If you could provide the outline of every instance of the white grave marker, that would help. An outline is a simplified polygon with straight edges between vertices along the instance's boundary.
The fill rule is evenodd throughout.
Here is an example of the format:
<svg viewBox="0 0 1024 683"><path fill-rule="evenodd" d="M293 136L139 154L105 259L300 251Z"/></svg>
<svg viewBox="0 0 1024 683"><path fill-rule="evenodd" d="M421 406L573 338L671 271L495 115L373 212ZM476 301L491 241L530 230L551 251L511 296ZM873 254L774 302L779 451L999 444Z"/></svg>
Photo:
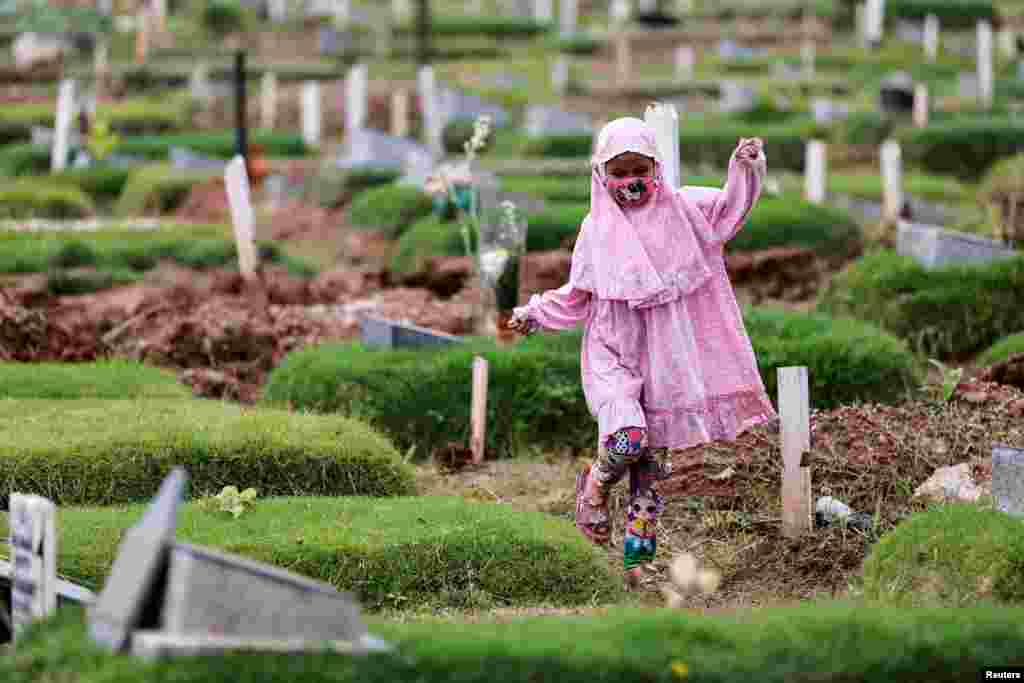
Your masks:
<svg viewBox="0 0 1024 683"><path fill-rule="evenodd" d="M630 18L631 10L629 0L612 0L611 8L611 23L613 27L620 27L626 24Z"/></svg>
<svg viewBox="0 0 1024 683"><path fill-rule="evenodd" d="M423 120L424 141L433 154L439 156L443 155L443 143L442 139L443 125L440 120L439 101L437 90L436 76L432 66L420 67L418 74L418 87Z"/></svg>
<svg viewBox="0 0 1024 683"><path fill-rule="evenodd" d="M664 166L663 170L665 183L671 188L678 188L681 182L679 145L680 141L678 113L674 105L657 103L648 106L645 111L644 121L655 130L658 152L662 159Z"/></svg>
<svg viewBox="0 0 1024 683"><path fill-rule="evenodd" d="M559 55L555 60L552 67L552 73L551 78L553 91L559 95L564 95L567 90L569 78L569 63L568 58L564 55Z"/></svg>
<svg viewBox="0 0 1024 683"><path fill-rule="evenodd" d="M534 0L533 4L534 20L539 23L550 24L554 22L554 15L553 0Z"/></svg>
<svg viewBox="0 0 1024 683"><path fill-rule="evenodd" d="M993 101L993 37L992 26L989 21L982 20L977 23L977 70L979 89L979 98L982 105L986 109L991 108Z"/></svg>
<svg viewBox="0 0 1024 683"><path fill-rule="evenodd" d="M334 20L335 26L342 28L347 27L350 21L351 15L351 9L350 0L333 0L332 7L332 13Z"/></svg>
<svg viewBox="0 0 1024 683"><path fill-rule="evenodd" d="M268 13L271 21L278 24L283 23L287 20L288 11L287 0L268 0Z"/></svg>
<svg viewBox="0 0 1024 683"><path fill-rule="evenodd" d="M570 36L576 33L577 28L578 0L561 0L560 5L560 32L563 37Z"/></svg>
<svg viewBox="0 0 1024 683"><path fill-rule="evenodd" d="M782 522L784 535L791 538L811 529L812 517L810 467L802 464L802 456L810 450L809 405L808 372L805 366L781 367L777 369L778 401L781 424L781 449L784 462L782 488L782 501L783 505Z"/></svg>
<svg viewBox="0 0 1024 683"><path fill-rule="evenodd" d="M192 99L204 102L211 97L211 90L208 73L209 71L208 65L204 62L198 62L194 68L190 76L189 86Z"/></svg>
<svg viewBox="0 0 1024 683"><path fill-rule="evenodd" d="M808 38L803 40L801 47L801 52L802 68L806 78L810 78L814 76L815 68L815 56L816 48L814 40Z"/></svg>
<svg viewBox="0 0 1024 683"><path fill-rule="evenodd" d="M366 126L367 110L368 68L366 64L357 64L350 69L346 82L346 101L345 105L346 119L346 133L349 134Z"/></svg>
<svg viewBox="0 0 1024 683"><path fill-rule="evenodd" d="M614 44L616 72L616 78L617 82L620 87L624 86L629 82L630 74L632 69L631 50L629 35L625 33L621 33L616 36Z"/></svg>
<svg viewBox="0 0 1024 683"><path fill-rule="evenodd" d="M1003 27L998 32L997 40L1000 48L1000 51L1004 59L1011 61L1017 58L1017 54L1016 33L1014 29L1009 27Z"/></svg>
<svg viewBox="0 0 1024 683"><path fill-rule="evenodd" d="M862 46L866 45L867 41L867 11L865 2L857 2L855 6L855 35Z"/></svg>
<svg viewBox="0 0 1024 683"><path fill-rule="evenodd" d="M398 137L405 137L409 135L409 94L407 90L403 89L399 89L393 92L391 102L391 131L393 136Z"/></svg>
<svg viewBox="0 0 1024 683"><path fill-rule="evenodd" d="M867 0L865 24L865 38L869 45L878 43L882 40L884 28L884 9L885 5L884 0Z"/></svg>
<svg viewBox="0 0 1024 683"><path fill-rule="evenodd" d="M678 46L675 51L675 73L677 81L682 82L686 82L692 79L694 75L695 61L695 49L691 46Z"/></svg>
<svg viewBox="0 0 1024 683"><path fill-rule="evenodd" d="M318 81L308 81L303 84L302 97L302 133L304 142L309 146L314 147L320 145L321 121L321 110L320 87Z"/></svg>
<svg viewBox="0 0 1024 683"><path fill-rule="evenodd" d="M934 62L937 58L940 34L940 23L938 17L933 14L929 14L925 17L923 29L923 40L924 54L929 62Z"/></svg>
<svg viewBox="0 0 1024 683"><path fill-rule="evenodd" d="M474 463L478 464L483 461L486 441L486 417L488 378L488 362L484 357L474 356L472 367L471 424L471 448Z"/></svg>
<svg viewBox="0 0 1024 683"><path fill-rule="evenodd" d="M249 181L243 156L236 155L225 169L225 180L237 249L240 273L247 280L254 280L257 263L257 254L254 241L254 215L250 196Z"/></svg>
<svg viewBox="0 0 1024 683"><path fill-rule="evenodd" d="M392 0L392 13L394 22L400 25L411 23L413 16L413 9L411 0Z"/></svg>
<svg viewBox="0 0 1024 683"><path fill-rule="evenodd" d="M928 90L926 84L917 84L914 90L913 113L913 121L915 126L921 128L926 127L928 124L930 110Z"/></svg>
<svg viewBox="0 0 1024 683"><path fill-rule="evenodd" d="M265 72L262 78L261 89L261 128L268 130L273 130L276 123L277 97L277 79L276 74L269 72Z"/></svg>
<svg viewBox="0 0 1024 683"><path fill-rule="evenodd" d="M898 220L903 206L902 175L902 164L901 149L899 143L894 140L888 140L881 145L881 157L883 184L883 217L890 220Z"/></svg>
<svg viewBox="0 0 1024 683"><path fill-rule="evenodd" d="M32 622L52 615L56 609L56 544L55 507L52 502L39 496L11 493L9 518L11 555L13 567L11 595L12 623L15 640L20 631Z"/></svg>
<svg viewBox="0 0 1024 683"><path fill-rule="evenodd" d="M76 85L74 80L66 79L60 83L58 96L54 140L51 152L51 170L56 173L66 168L72 120L75 108L74 104Z"/></svg>
<svg viewBox="0 0 1024 683"><path fill-rule="evenodd" d="M810 202L818 204L823 203L826 198L826 185L827 163L825 142L818 140L811 140L807 142L805 154L805 198Z"/></svg>

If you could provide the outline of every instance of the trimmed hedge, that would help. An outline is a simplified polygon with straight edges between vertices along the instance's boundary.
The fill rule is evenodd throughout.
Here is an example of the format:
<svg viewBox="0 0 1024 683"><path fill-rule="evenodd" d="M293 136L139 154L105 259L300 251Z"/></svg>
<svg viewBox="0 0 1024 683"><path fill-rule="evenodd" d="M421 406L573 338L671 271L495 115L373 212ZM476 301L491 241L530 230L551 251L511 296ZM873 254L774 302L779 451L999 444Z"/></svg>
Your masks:
<svg viewBox="0 0 1024 683"><path fill-rule="evenodd" d="M998 160L1024 151L1024 122L1011 119L981 118L969 119L957 119L934 123L925 128L907 128L899 131L897 137L903 145L907 161L916 164L928 172L939 175L953 175L965 180L977 180Z"/></svg>
<svg viewBox="0 0 1024 683"><path fill-rule="evenodd" d="M519 453L528 446L591 448L594 440L594 424L583 397L580 373L580 330L563 333L544 333L522 340L512 352L496 349L492 340L474 338L456 346L427 351L369 350L359 344L332 344L291 353L269 376L263 400L271 405L290 404L297 408L359 416L388 434L403 451L415 445L421 459L453 440L469 439L470 373L473 354L483 355L490 362L491 386L488 401L487 451L500 458ZM804 316L771 309L747 309L743 313L766 387L774 392L776 367L799 364L809 366L814 406L828 408L853 401L895 401L920 384L917 363L905 344L863 323L851 320L832 321L822 316Z"/></svg>
<svg viewBox="0 0 1024 683"><path fill-rule="evenodd" d="M221 171L214 169L183 170L164 164L140 167L131 174L115 207L115 214L122 217L136 217L144 215L169 213L179 207L186 199L194 186L205 183L221 176Z"/></svg>
<svg viewBox="0 0 1024 683"><path fill-rule="evenodd" d="M92 167L77 169L67 169L59 173L48 176L52 181L73 186L89 195L93 200L108 201L116 200L122 193L132 173L130 168L114 166L97 165Z"/></svg>
<svg viewBox="0 0 1024 683"><path fill-rule="evenodd" d="M885 12L895 18L922 20L930 13L938 17L943 28L974 29L978 20L986 19L991 21L997 18L998 10L995 4L989 0L890 0Z"/></svg>
<svg viewBox="0 0 1024 683"><path fill-rule="evenodd" d="M355 197L367 190L390 185L402 175L397 169L386 167L377 167L368 165L349 169L323 169L312 178L307 194L321 207L336 208L349 202Z"/></svg>
<svg viewBox="0 0 1024 683"><path fill-rule="evenodd" d="M91 199L83 192L77 188L39 180L21 179L0 184L0 218L7 219L47 218L54 219L83 218L95 214L95 208Z"/></svg>
<svg viewBox="0 0 1024 683"><path fill-rule="evenodd" d="M55 618L30 626L18 641L17 656L0 657L0 674L11 683L30 683L74 671L77 683L105 683L116 680L137 683L233 683L237 681L293 681L299 675L304 683L391 683L402 680L423 683L537 683L550 680L562 683L677 682L683 680L715 682L743 680L777 683L828 679L872 683L922 680L922 671L935 683L960 683L977 679L983 669L1019 663L1024 644L1024 609L968 606L958 609L902 610L885 606L869 609L855 603L819 602L792 607L757 609L739 614L696 615L687 610L622 608L588 616L527 617L506 621L465 622L436 619L416 623L370 616L367 620L370 631L397 645L398 652L356 657L334 654L283 656L276 654L244 654L210 657L183 657L154 663L107 652L89 638L83 608L63 607Z"/></svg>
<svg viewBox="0 0 1024 683"><path fill-rule="evenodd" d="M35 175L48 173L51 166L51 153L47 147L35 145L28 143L18 143L3 146L0 150L0 176L7 177L16 177L24 175Z"/></svg>
<svg viewBox="0 0 1024 683"><path fill-rule="evenodd" d="M1024 537L1021 520L999 511L972 504L952 503L933 507L927 511L912 515L880 539L865 562L863 572L863 589L866 598L888 604L912 607L933 607L960 608L986 602L1019 604L1024 602Z"/></svg>
<svg viewBox="0 0 1024 683"><path fill-rule="evenodd" d="M399 276L410 275L423 269L428 259L434 256L457 256L466 254L460 226L457 222L444 221L435 215L428 215L412 224L401 236L392 255L390 266L391 272ZM469 230L471 248L475 248L476 238L474 231Z"/></svg>
<svg viewBox="0 0 1024 683"><path fill-rule="evenodd" d="M432 16L430 28L433 35L440 37L462 37L482 35L502 39L529 38L548 31L550 26L527 19L498 17ZM415 32L415 26L399 25L394 28L398 35L406 35Z"/></svg>
<svg viewBox="0 0 1024 683"><path fill-rule="evenodd" d="M148 398L189 398L192 394L191 389L177 381L174 372L122 359L114 359L89 363L0 363L0 398L70 399L91 398L113 399Z"/></svg>
<svg viewBox="0 0 1024 683"><path fill-rule="evenodd" d="M862 232L860 226L848 212L837 208L813 204L795 196L765 197L758 200L745 225L727 245L727 251L750 251L781 247L793 247L798 246L810 248L820 255L828 257L855 255L862 247Z"/></svg>
<svg viewBox="0 0 1024 683"><path fill-rule="evenodd" d="M184 129L188 122L188 112L185 99L180 97L165 97L159 100L147 99L137 99L111 104L103 104L98 107L97 118L108 122L112 131L125 135L149 135ZM55 123L56 101L44 103L7 104L0 108L0 126L12 131L18 130L22 133L18 137L25 141L30 139L32 126L54 127Z"/></svg>
<svg viewBox="0 0 1024 683"><path fill-rule="evenodd" d="M28 399L0 401L0 437L6 445L0 460L0 501L5 503L10 490L44 495L59 505L108 505L149 500L173 466L182 465L189 471L193 493L200 495L219 492L223 486L240 483L258 488L264 495L401 495L413 493L412 472L402 463L392 443L359 421L333 416L304 415L274 410L248 410L227 403L195 400L137 399L56 401Z"/></svg>
<svg viewBox="0 0 1024 683"><path fill-rule="evenodd" d="M178 539L280 566L354 593L362 605L371 609L397 607L481 607L546 603L573 605L610 601L621 596L621 584L613 578L606 554L587 542L568 521L538 512L517 511L503 505L467 501L458 497L348 498L262 498L262 491L251 509L235 520L230 515L203 510L195 502L185 505L179 514ZM120 535L142 516L144 505L123 508L61 508L60 572L98 590L115 558ZM238 488L251 485L239 472ZM0 529L6 530L6 519L0 516Z"/></svg>
<svg viewBox="0 0 1024 683"><path fill-rule="evenodd" d="M898 256L893 250L883 249L872 252L833 278L819 299L818 310L829 315L850 315L873 323L909 343L914 350L939 359L954 359L980 351L1007 335L1024 330L1024 256L986 265L958 266L927 270L911 257Z"/></svg>
<svg viewBox="0 0 1024 683"><path fill-rule="evenodd" d="M349 224L356 229L379 230L386 232L391 239L398 239L409 226L431 214L433 205L431 196L414 186L388 184L369 189L356 196L349 209Z"/></svg>
<svg viewBox="0 0 1024 683"><path fill-rule="evenodd" d="M1006 337L1000 340L984 352L978 356L975 362L982 366L988 366L1002 361L1014 355L1024 353L1024 332L1020 332Z"/></svg>

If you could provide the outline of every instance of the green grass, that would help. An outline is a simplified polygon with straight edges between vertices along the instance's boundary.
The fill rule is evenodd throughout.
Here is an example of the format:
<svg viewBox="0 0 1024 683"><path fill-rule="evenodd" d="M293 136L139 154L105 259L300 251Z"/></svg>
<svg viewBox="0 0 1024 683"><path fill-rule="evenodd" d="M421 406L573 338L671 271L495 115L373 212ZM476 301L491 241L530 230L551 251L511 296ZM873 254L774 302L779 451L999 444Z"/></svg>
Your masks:
<svg viewBox="0 0 1024 683"><path fill-rule="evenodd" d="M945 204L963 204L976 202L977 187L946 176L939 176L912 173L904 176L903 187L905 193L918 198ZM848 196L859 199L881 201L883 197L883 184L881 176L876 174L829 174L826 182L827 190L831 193ZM790 176L784 177L783 186L787 192L802 193L804 180L802 176Z"/></svg>
<svg viewBox="0 0 1024 683"><path fill-rule="evenodd" d="M458 497L416 497L381 499L349 498L256 498L253 508L235 519L230 514L200 509L195 503L186 504L179 515L177 540L216 548L286 568L356 594L363 605L371 608L416 607L479 607L547 603L575 605L614 600L620 597L619 581L613 579L606 555L586 541L570 522L537 512L520 512L503 505L465 501ZM146 506L138 505L128 507L60 508L60 572L93 589L99 588L113 562L121 533L139 519ZM238 487L251 484L239 472ZM0 516L0 529L6 533L7 519Z"/></svg>
<svg viewBox="0 0 1024 683"><path fill-rule="evenodd" d="M0 363L0 398L76 399L85 398L120 399L143 398L189 398L192 392L177 380L173 372L121 359L114 359L89 363Z"/></svg>
<svg viewBox="0 0 1024 683"><path fill-rule="evenodd" d="M390 683L398 681L477 683L620 683L624 681L722 683L741 680L775 683L822 681L858 681L864 683L929 680L938 683L973 681L985 667L1022 664L1024 610L970 606L955 610L868 609L851 603L817 603L782 609L766 609L734 615L703 616L684 611L624 609L589 617L527 618L505 623L396 623L374 618L366 619L372 632L398 645L398 653L356 657L337 655L280 656L258 655L175 659L155 664L104 652L89 640L80 608L64 609L52 622L32 627L18 645L17 656L0 658L0 675L12 683L25 683L73 675L76 683L218 683L222 681L302 681L306 683Z"/></svg>
<svg viewBox="0 0 1024 683"><path fill-rule="evenodd" d="M86 217L95 214L95 207L90 197L76 187L58 184L46 180L21 179L13 181L7 180L0 184L0 219L20 219L43 218L60 219Z"/></svg>
<svg viewBox="0 0 1024 683"><path fill-rule="evenodd" d="M913 515L880 539L865 563L863 577L864 597L883 603L919 607L925 606L959 608L986 602L1020 604L1024 601L1024 524L1020 519L1001 512L970 504L936 505L926 512Z"/></svg>
<svg viewBox="0 0 1024 683"><path fill-rule="evenodd" d="M141 501L153 496L164 476L177 464L189 469L196 493L216 492L228 484L255 486L268 495L398 495L412 492L412 473L402 465L392 443L360 421L338 417L295 414L279 410L254 410L212 400L135 399L131 400L0 400L0 440L6 445L0 457L0 501L12 489L46 496L59 505L100 505Z"/></svg>
<svg viewBox="0 0 1024 683"><path fill-rule="evenodd" d="M181 170L166 164L156 164L139 168L132 173L125 184L114 210L115 214L122 217L135 217L148 214L164 214L172 211L181 205L195 186L208 182L220 176L221 171L204 169L196 170Z"/></svg>
<svg viewBox="0 0 1024 683"><path fill-rule="evenodd" d="M991 365L1004 360L1014 355L1024 353L1024 332L1013 334L1001 339L988 349L978 356L975 362L982 365Z"/></svg>

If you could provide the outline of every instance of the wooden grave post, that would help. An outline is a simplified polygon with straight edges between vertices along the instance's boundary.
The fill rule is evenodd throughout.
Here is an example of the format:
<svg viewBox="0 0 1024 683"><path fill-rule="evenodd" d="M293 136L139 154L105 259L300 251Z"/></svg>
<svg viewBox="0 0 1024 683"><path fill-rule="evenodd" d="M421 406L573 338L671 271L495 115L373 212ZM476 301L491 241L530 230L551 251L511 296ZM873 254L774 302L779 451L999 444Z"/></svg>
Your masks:
<svg viewBox="0 0 1024 683"><path fill-rule="evenodd" d="M245 160L241 155L237 155L227 166L225 173L225 181L236 242L240 272L246 281L254 280L258 257L254 242L254 216L250 196L248 175L246 171Z"/></svg>
<svg viewBox="0 0 1024 683"><path fill-rule="evenodd" d="M810 466L803 461L804 454L810 450L809 405L807 366L779 367L777 373L779 410L781 421L780 437L783 458L782 495L782 524L784 536L794 538L811 529L812 512Z"/></svg>
<svg viewBox="0 0 1024 683"><path fill-rule="evenodd" d="M474 356L472 368L471 424L471 448L474 465L483 462L485 447L487 394L488 384L488 361L480 356Z"/></svg>

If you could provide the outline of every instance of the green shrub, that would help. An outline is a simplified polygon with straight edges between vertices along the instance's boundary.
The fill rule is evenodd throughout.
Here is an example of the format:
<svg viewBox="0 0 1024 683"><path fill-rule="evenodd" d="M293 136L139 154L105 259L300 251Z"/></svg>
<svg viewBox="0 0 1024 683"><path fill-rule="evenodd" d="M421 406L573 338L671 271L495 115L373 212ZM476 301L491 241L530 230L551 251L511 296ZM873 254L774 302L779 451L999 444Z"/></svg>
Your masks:
<svg viewBox="0 0 1024 683"><path fill-rule="evenodd" d="M269 404L291 404L297 408L354 415L365 419L391 437L402 451L416 444L418 455L424 458L451 441L468 440L472 357L480 354L489 361L490 385L487 410L487 452L501 458L520 453L528 446L591 448L595 427L584 400L580 376L581 331L563 333L545 333L522 340L513 353L496 349L490 340L474 339L439 351L368 350L360 345L327 345L291 353L269 376L264 396ZM771 310L745 310L744 315L766 387L774 387L776 368L791 365L807 365L812 379L814 406L828 409L852 400L885 401L902 398L907 387L917 385L915 361L904 344L865 324L849 320L830 321L822 316L807 316Z"/></svg>
<svg viewBox="0 0 1024 683"><path fill-rule="evenodd" d="M9 219L47 218L55 219L81 218L95 214L95 207L88 196L76 188L39 180L21 179L0 184L0 218Z"/></svg>
<svg viewBox="0 0 1024 683"><path fill-rule="evenodd" d="M354 593L361 604L371 609L386 607L469 607L549 603L574 606L621 596L618 580L614 581L605 554L586 542L569 522L542 513L515 511L504 505L466 501L457 497L408 497L383 500L363 498L265 498L261 490L251 509L236 519L201 509L194 503L185 505L179 514L178 540L214 548L283 567ZM99 588L114 560L120 535L140 518L145 507L138 505L127 508L61 508L61 571L91 587ZM236 482L247 487L252 482L243 476Z"/></svg>
<svg viewBox="0 0 1024 683"><path fill-rule="evenodd" d="M93 167L77 169L68 169L53 175L49 176L53 181L74 186L87 194L94 200L115 200L120 196L132 172L130 168L98 165Z"/></svg>
<svg viewBox="0 0 1024 683"><path fill-rule="evenodd" d="M48 173L51 166L51 153L47 147L34 145L29 143L9 144L0 149L0 176L9 177L15 177L26 175Z"/></svg>
<svg viewBox="0 0 1024 683"><path fill-rule="evenodd" d="M134 217L153 214L159 215L171 212L183 203L194 186L219 177L220 171L213 169L183 170L164 164L140 167L130 175L115 208L116 215L124 217Z"/></svg>
<svg viewBox="0 0 1024 683"><path fill-rule="evenodd" d="M201 4L200 19L203 29L213 36L222 38L229 34L241 31L245 22L245 13L241 3L236 0L212 0Z"/></svg>
<svg viewBox="0 0 1024 683"><path fill-rule="evenodd" d="M971 504L936 505L928 511L912 515L879 540L864 564L863 583L865 597L892 605L914 607L936 606L959 608L982 603L1024 603L1024 536L1021 532L1021 521L1005 513Z"/></svg>
<svg viewBox="0 0 1024 683"><path fill-rule="evenodd" d="M983 353L978 356L975 363L981 366L988 366L1003 361L1014 355L1020 354L1024 354L1024 332L1013 334L1001 339Z"/></svg>
<svg viewBox="0 0 1024 683"><path fill-rule="evenodd" d="M968 180L977 180L998 160L1024 151L1024 123L1009 119L980 118L974 119L959 118L954 120L934 123L925 128L909 128L899 131L897 138L902 142L907 161L918 165L929 173L940 175L949 174Z"/></svg>
<svg viewBox="0 0 1024 683"><path fill-rule="evenodd" d="M483 683L536 683L542 681L575 683L756 680L760 683L789 683L827 676L833 679L869 683L920 680L924 671L934 683L959 683L978 679L978 671L1018 660L1024 641L1019 625L1024 616L1023 609L968 606L958 609L903 610L882 606L868 610L856 603L818 602L791 607L756 609L740 618L733 614L694 615L686 611L661 609L616 609L594 615L540 616L467 622L442 618L413 621L371 616L367 620L370 631L397 645L398 652L355 657L345 654L300 655L254 654L176 658L169 662L153 663L105 651L90 638L82 608L64 607L55 618L30 627L18 643L18 656L0 658L0 674L11 683L28 683L74 671L79 683L126 680L142 683L226 683L240 680L291 681L300 669L304 683L389 683L396 681Z"/></svg>
<svg viewBox="0 0 1024 683"><path fill-rule="evenodd" d="M47 274L47 290L55 296L72 296L106 290L118 286L136 283L142 279L142 275L135 271L127 269L115 270L55 270Z"/></svg>
<svg viewBox="0 0 1024 683"><path fill-rule="evenodd" d="M399 178L401 174L397 169L386 167L363 166L349 169L328 168L320 170L313 178L309 188L309 193L316 204L329 208L337 208L349 202L355 197L369 189L391 184Z"/></svg>
<svg viewBox="0 0 1024 683"><path fill-rule="evenodd" d="M886 13L894 18L922 20L930 13L938 17L943 28L958 29L974 28L978 20L995 20L998 13L995 4L989 0L890 0L890 4L886 6Z"/></svg>
<svg viewBox="0 0 1024 683"><path fill-rule="evenodd" d="M356 196L349 210L349 222L355 229L369 229L385 231L393 240L399 238L411 224L430 215L432 208L432 198L418 187L394 184L387 184L369 189Z"/></svg>
<svg viewBox="0 0 1024 683"><path fill-rule="evenodd" d="M526 247L528 251L539 251L559 249L566 239L577 234L590 208L588 199L587 204L579 203L551 203L543 210L531 213L527 216L528 224Z"/></svg>
<svg viewBox="0 0 1024 683"><path fill-rule="evenodd" d="M876 250L834 277L819 299L818 310L834 316L851 316L871 322L909 343L912 349L938 359L956 359L984 349L1006 335L1024 330L1024 258L1016 258L986 265L958 266L927 270L911 257L901 257L891 250Z"/></svg>
<svg viewBox="0 0 1024 683"><path fill-rule="evenodd" d="M235 135L234 131L223 131L126 138L115 149L116 153L139 156L156 161L169 159L170 150L175 147L187 148L199 154L222 159L231 159L237 152ZM293 158L301 157L308 151L300 135L257 130L250 131L249 144L263 147L267 157Z"/></svg>
<svg viewBox="0 0 1024 683"><path fill-rule="evenodd" d="M89 363L0 363L0 398L71 399L91 398L112 399L155 398L189 398L192 392L177 380L173 372L121 359L113 359Z"/></svg>
<svg viewBox="0 0 1024 683"><path fill-rule="evenodd" d="M111 130L123 135L150 135L183 129L187 122L187 111L184 98L166 95L160 98L139 98L111 104L103 104L98 107L96 118L107 121ZM21 142L30 140L32 126L54 127L57 108L55 102L5 105L0 112L0 125L10 130L13 138Z"/></svg>
<svg viewBox="0 0 1024 683"><path fill-rule="evenodd" d="M892 120L876 112L852 112L845 120L834 128L834 141L839 144L862 145L880 145L891 136L894 125Z"/></svg>
<svg viewBox="0 0 1024 683"><path fill-rule="evenodd" d="M391 272L399 276L410 275L421 270L425 265L428 258L436 256L458 256L466 254L460 225L455 222L445 222L433 214L415 221L399 238L390 265ZM475 233L470 229L470 240L471 248L475 248Z"/></svg>
<svg viewBox="0 0 1024 683"><path fill-rule="evenodd" d="M594 35L583 33L579 33L568 36L555 35L548 42L552 49L562 53L578 56L586 56L595 54L601 47L603 43L602 39Z"/></svg>
<svg viewBox="0 0 1024 683"><path fill-rule="evenodd" d="M529 19L523 19L499 17L434 16L431 22L431 31L435 36L452 37L461 37L481 35L504 39L527 38L546 32L549 27ZM399 34L408 34L414 32L415 27L398 25L395 30Z"/></svg>
<svg viewBox="0 0 1024 683"><path fill-rule="evenodd" d="M412 491L412 476L389 441L362 423L346 418L295 414L283 411L246 409L231 404L211 401L154 399L53 401L26 399L0 402L0 433L5 444L0 471L3 499L10 490L44 495L59 505L106 505L149 500L172 467L182 465L189 471L193 495L218 493L223 486L242 483L258 488L262 495L404 495Z"/></svg>
<svg viewBox="0 0 1024 683"><path fill-rule="evenodd" d="M752 251L780 247L808 247L823 256L853 255L860 251L862 242L862 232L857 222L845 210L814 204L793 196L761 197L751 212L746 224L727 245L728 251Z"/></svg>

